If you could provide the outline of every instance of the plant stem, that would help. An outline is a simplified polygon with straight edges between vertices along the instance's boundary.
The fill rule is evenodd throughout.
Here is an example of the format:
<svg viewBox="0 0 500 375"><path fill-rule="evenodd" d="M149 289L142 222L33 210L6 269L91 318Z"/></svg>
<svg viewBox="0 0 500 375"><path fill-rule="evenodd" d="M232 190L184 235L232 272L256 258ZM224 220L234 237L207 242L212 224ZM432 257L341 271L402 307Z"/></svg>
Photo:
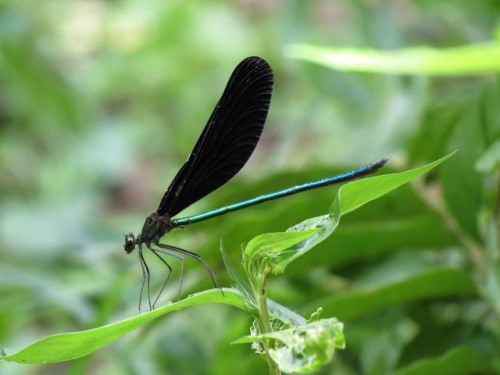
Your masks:
<svg viewBox="0 0 500 375"><path fill-rule="evenodd" d="M258 323L261 333L265 333L272 332L273 330L268 309L267 298L267 281L270 271L267 271L262 277L259 281L258 286L255 291L255 293L257 296L257 305L259 317L258 318ZM266 354L269 370L270 375L280 375L281 373L277 365L271 357L268 350L274 346L274 340L267 340L263 342L263 343Z"/></svg>

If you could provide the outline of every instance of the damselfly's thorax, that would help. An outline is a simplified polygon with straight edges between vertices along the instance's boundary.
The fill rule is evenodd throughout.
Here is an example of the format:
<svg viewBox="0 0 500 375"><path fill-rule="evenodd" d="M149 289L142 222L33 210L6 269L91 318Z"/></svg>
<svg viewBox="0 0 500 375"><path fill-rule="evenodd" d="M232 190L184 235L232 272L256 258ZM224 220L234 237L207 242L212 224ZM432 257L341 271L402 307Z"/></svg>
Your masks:
<svg viewBox="0 0 500 375"><path fill-rule="evenodd" d="M161 237L173 229L172 220L168 214L161 215L155 212L146 218L140 235L136 237L131 233L127 234L125 237L125 241L124 248L127 253L131 253L135 249L136 245L139 246L144 242L147 246L151 243L158 243Z"/></svg>
<svg viewBox="0 0 500 375"><path fill-rule="evenodd" d="M160 215L156 212L153 213L146 219L141 232L141 237L143 242L155 242L155 239L159 239L165 234L169 232L172 228L172 222L171 217L167 214Z"/></svg>

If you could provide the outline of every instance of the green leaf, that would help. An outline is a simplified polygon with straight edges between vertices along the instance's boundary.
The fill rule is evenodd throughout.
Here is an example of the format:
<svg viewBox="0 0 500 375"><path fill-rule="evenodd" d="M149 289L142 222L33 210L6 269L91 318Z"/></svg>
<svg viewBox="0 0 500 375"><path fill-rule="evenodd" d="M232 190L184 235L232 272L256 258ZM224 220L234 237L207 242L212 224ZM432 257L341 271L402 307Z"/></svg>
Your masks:
<svg viewBox="0 0 500 375"><path fill-rule="evenodd" d="M316 63L332 68L341 70L378 73L401 74L449 75L482 74L500 71L500 43L486 43L443 49L438 49L427 47L421 47L407 48L395 51L385 51L369 49L351 48L336 48L307 45L289 45L286 49L286 55L291 58L300 59Z"/></svg>
<svg viewBox="0 0 500 375"><path fill-rule="evenodd" d="M224 289L224 296L218 288L191 295L183 300L149 312L115 323L83 331L53 335L44 338L14 353L0 357L0 360L23 363L46 363L66 361L85 356L117 339L129 332L153 320L171 312L180 310L184 308L205 304L226 304L245 310L245 304L241 295L236 289ZM10 352L4 348L5 352Z"/></svg>
<svg viewBox="0 0 500 375"><path fill-rule="evenodd" d="M306 323L306 319L300 315L285 307L279 304L272 300L269 299L267 300L269 311L273 317L283 322L292 326L296 326L301 325Z"/></svg>
<svg viewBox="0 0 500 375"><path fill-rule="evenodd" d="M403 172L373 177L355 181L347 184L343 186L339 189L337 198L332 208L332 215L337 209L343 215L354 210L367 203L384 195L406 183L426 173L451 157L456 151L451 153L433 162L418 168Z"/></svg>
<svg viewBox="0 0 500 375"><path fill-rule="evenodd" d="M305 241L303 241L289 248L284 252L280 254L280 257L275 260L274 274L283 273L287 265L302 255L328 237L335 229L338 223L338 219L334 219L327 215L317 217L308 219L288 229L286 233L289 234L296 233L302 231L306 228L314 229L315 230L314 234Z"/></svg>
<svg viewBox="0 0 500 375"><path fill-rule="evenodd" d="M314 229L304 229L300 231L292 233L281 232L275 233L269 233L258 236L249 241L249 242L245 248L245 253L250 259L257 256L262 257L270 257L283 251L294 245L303 241L315 234L318 231Z"/></svg>
<svg viewBox="0 0 500 375"><path fill-rule="evenodd" d="M222 246L222 240L221 243L220 248L224 264L226 268L228 274L235 287L240 291L244 299L247 306L248 311L253 315L255 315L255 310L256 298L252 288L245 275L240 272L235 264L224 250Z"/></svg>
<svg viewBox="0 0 500 375"><path fill-rule="evenodd" d="M275 348L269 349L269 354L283 372L288 373L309 373L318 369L329 362L337 348L343 349L345 345L343 330L343 324L334 318L329 319L325 319L305 324L284 330L252 336L246 336L235 341L234 343L246 343L272 339L276 340L278 343Z"/></svg>

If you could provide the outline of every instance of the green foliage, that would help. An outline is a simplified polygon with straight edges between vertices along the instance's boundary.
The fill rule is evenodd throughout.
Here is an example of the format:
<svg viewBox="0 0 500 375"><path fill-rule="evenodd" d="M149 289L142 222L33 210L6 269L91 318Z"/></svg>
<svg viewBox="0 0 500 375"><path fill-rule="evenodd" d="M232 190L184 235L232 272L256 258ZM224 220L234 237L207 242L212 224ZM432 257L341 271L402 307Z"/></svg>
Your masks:
<svg viewBox="0 0 500 375"><path fill-rule="evenodd" d="M209 1L22 1L6 0L0 6L0 258L0 346L17 349L58 332L83 332L136 319L141 272L137 259L122 252L123 233L138 231L191 149L235 65L245 56L260 55L270 62L277 76L269 119L254 158L232 182L185 213L197 213L282 188L336 174L384 157L391 159L384 172L408 170L458 150L454 156L424 177L342 217L342 222L331 236L286 265L286 271L269 278L269 313L283 330L302 325L322 306L321 319L338 319L344 326L346 344L318 374L447 374L499 373L500 311L498 144L500 137L500 85L497 78L498 2L443 1L404 2L396 1ZM0 361L1 374L202 374L267 373L266 364L245 345L230 345L235 339L249 335L249 311L254 318L258 311L247 303L248 294L229 290L225 295L246 310L219 303L219 290L197 293L212 286L205 270L195 262L186 261L181 300L165 307L169 314L145 324L91 354L63 363L27 365ZM269 203L170 233L164 241L199 253L215 271L221 285L243 285L242 290L253 290L238 266L225 268L222 262L240 265L242 243L260 234L281 232L287 227L328 211L336 188L331 187ZM288 58L292 46L319 46L337 54L351 50L351 64L331 69L322 64ZM174 272L159 305L177 299L180 264L172 260ZM160 288L165 276L163 268L151 261L153 289ZM320 236L322 219L312 219L301 227L318 226ZM222 239L225 251L222 256L216 247ZM365 56L379 59L367 67ZM168 310L194 303L178 313Z"/></svg>
<svg viewBox="0 0 500 375"><path fill-rule="evenodd" d="M218 303L231 305L247 311L257 320L257 333L234 342L237 343L259 342L262 346L262 352L269 355L269 366L272 373L275 365L283 372L309 373L315 371L330 362L335 348L345 348L345 343L342 331L343 325L334 318L319 320L319 314L313 314L311 321L298 318L290 311L275 304L268 305L267 288L268 278L271 273L282 273L287 265L330 235L337 226L341 215L352 211L427 172L451 156L450 155L428 165L411 171L365 179L349 183L340 188L329 215L304 221L286 232L261 235L249 241L244 251L243 266L245 273L244 283L240 277L233 279L242 293L229 289L208 291L191 296L186 299L123 321L85 331L49 336L32 344L17 352L10 354L5 352L0 359L22 363L41 363L67 361L87 355L160 316L188 307L204 304ZM233 265L229 261L227 265L232 275L236 275ZM280 321L280 330L273 326L273 321Z"/></svg>

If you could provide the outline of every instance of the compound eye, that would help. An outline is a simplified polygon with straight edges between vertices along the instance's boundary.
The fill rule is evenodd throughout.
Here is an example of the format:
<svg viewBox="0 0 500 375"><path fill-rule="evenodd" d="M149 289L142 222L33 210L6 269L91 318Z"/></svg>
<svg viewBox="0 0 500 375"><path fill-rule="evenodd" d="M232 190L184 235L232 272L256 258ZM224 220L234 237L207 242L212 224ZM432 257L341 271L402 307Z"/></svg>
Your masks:
<svg viewBox="0 0 500 375"><path fill-rule="evenodd" d="M128 253L130 253L135 249L136 243L135 236L131 233L130 233L126 235L125 236L124 250Z"/></svg>

